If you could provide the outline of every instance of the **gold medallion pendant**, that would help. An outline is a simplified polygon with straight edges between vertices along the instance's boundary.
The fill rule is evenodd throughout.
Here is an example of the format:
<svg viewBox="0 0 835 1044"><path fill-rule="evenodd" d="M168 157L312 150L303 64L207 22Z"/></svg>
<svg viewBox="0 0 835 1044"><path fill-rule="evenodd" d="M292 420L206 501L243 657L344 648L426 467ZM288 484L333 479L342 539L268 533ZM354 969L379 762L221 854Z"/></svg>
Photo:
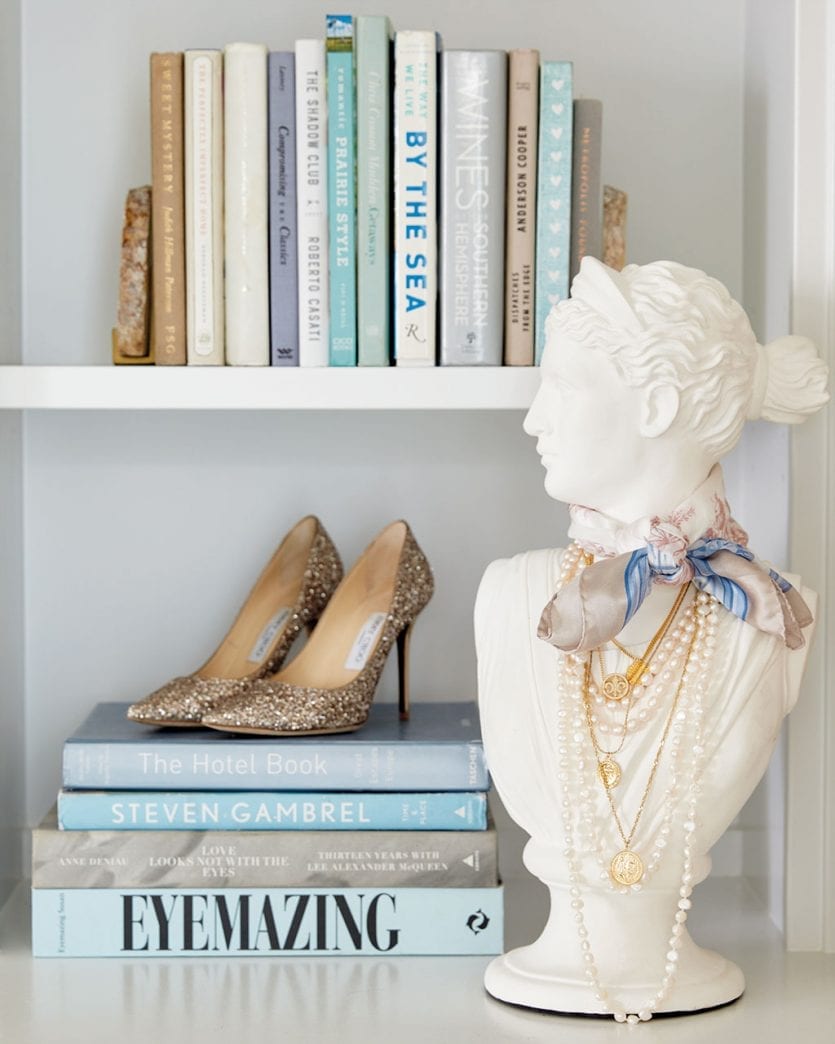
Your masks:
<svg viewBox="0 0 835 1044"><path fill-rule="evenodd" d="M608 756L603 760L598 763L598 774L603 784L607 790L617 786L621 780L622 772L618 763L612 757Z"/></svg>
<svg viewBox="0 0 835 1044"><path fill-rule="evenodd" d="M624 674L617 673L607 675L603 680L602 686L603 695L610 700L619 701L625 698L629 694L631 686L629 680Z"/></svg>
<svg viewBox="0 0 835 1044"><path fill-rule="evenodd" d="M615 855L610 864L610 874L615 882L624 886L630 886L639 882L644 874L644 867L641 858L634 852L629 849L623 849Z"/></svg>

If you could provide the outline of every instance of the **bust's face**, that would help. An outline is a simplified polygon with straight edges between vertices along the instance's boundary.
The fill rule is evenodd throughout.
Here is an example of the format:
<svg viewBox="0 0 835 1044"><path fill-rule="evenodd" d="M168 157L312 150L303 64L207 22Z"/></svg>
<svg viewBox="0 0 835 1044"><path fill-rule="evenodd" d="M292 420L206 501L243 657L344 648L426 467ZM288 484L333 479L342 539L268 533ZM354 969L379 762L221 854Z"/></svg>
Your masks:
<svg viewBox="0 0 835 1044"><path fill-rule="evenodd" d="M551 497L564 502L599 508L619 499L619 491L632 480L645 460L648 439L641 434L641 412L644 395L643 389L628 387L607 352L578 343L552 324L541 361L541 385L524 421L524 430L537 440L537 449L546 471L545 490Z"/></svg>

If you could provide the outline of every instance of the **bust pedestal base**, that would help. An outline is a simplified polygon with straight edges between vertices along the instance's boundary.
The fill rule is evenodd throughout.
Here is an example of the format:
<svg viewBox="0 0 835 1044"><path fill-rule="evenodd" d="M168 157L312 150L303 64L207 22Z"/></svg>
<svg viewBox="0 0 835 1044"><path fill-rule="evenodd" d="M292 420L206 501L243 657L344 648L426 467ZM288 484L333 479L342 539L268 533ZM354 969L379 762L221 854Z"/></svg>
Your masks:
<svg viewBox="0 0 835 1044"><path fill-rule="evenodd" d="M600 983L609 994L609 1008L619 1007L632 1014L653 1004L665 973L670 935L679 897L676 890L647 889L625 895L605 889L584 889L582 913ZM488 994L510 1004L563 1013L610 1014L595 997L595 989L583 975L583 958L568 886L549 884L551 907L549 919L538 940L494 959L486 970L484 982ZM698 947L685 930L680 937L675 983L657 1012L690 1012L722 1006L738 998L744 990L744 977L738 966L712 951Z"/></svg>

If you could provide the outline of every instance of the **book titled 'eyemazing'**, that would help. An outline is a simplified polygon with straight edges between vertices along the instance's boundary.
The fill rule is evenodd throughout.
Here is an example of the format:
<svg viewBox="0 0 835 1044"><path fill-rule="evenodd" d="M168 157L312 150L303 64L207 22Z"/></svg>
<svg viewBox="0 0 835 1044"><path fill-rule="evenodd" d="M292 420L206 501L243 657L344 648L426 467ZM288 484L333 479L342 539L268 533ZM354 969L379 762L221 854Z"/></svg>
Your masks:
<svg viewBox="0 0 835 1044"><path fill-rule="evenodd" d="M365 831L274 831L170 830L112 831L58 830L54 810L32 833L32 887L37 888L167 888L234 887L488 887L498 885L496 828L483 831Z"/></svg>
<svg viewBox="0 0 835 1044"><path fill-rule="evenodd" d="M504 51L447 50L442 53L441 64L440 295L440 360L443 365L502 365L503 338L504 229L507 125L506 114L507 82L507 57Z"/></svg>
<svg viewBox="0 0 835 1044"><path fill-rule="evenodd" d="M61 830L166 830L205 829L246 831L329 830L485 830L487 825L487 801L485 792L344 792L220 791L112 791L63 790L58 794L57 816Z"/></svg>
<svg viewBox="0 0 835 1044"><path fill-rule="evenodd" d="M101 703L63 745L63 788L68 789L205 790L276 789L306 791L364 791L487 790L488 779L476 705L472 702L415 704L408 721L400 722L396 708L379 703L372 704L368 722L353 735L290 737L237 736L210 729L166 730L138 724L126 719L127 703Z"/></svg>
<svg viewBox="0 0 835 1044"><path fill-rule="evenodd" d="M32 953L38 957L130 956L135 957L311 956L493 954L503 950L503 887L488 888L237 889L166 890L152 889L32 889Z"/></svg>

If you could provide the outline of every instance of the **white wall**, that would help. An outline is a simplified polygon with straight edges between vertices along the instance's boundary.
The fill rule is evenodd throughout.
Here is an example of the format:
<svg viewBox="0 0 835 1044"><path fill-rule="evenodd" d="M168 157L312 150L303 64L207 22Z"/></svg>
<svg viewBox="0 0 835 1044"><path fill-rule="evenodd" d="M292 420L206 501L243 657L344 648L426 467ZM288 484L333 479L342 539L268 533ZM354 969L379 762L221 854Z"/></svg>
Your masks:
<svg viewBox="0 0 835 1044"><path fill-rule="evenodd" d="M19 414L0 415L0 636L0 663L4 669L0 693L0 906L20 871L25 775L23 757L24 694L22 613L23 607L22 547L22 420ZM21 358L20 171L20 6L18 0L7 0L0 8L0 142L4 143L0 151L0 363L19 363Z"/></svg>

